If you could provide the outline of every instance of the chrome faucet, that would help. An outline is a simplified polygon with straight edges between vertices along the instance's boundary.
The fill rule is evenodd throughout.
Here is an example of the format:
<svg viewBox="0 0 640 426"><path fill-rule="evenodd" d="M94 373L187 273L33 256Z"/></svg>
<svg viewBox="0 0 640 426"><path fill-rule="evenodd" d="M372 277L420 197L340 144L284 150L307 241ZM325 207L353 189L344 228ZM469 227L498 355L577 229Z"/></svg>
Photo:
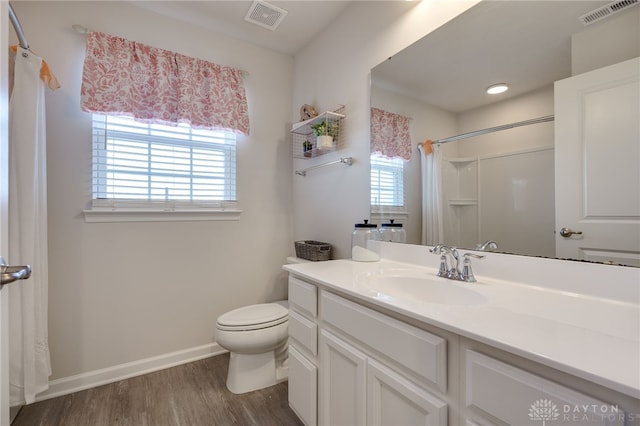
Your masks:
<svg viewBox="0 0 640 426"><path fill-rule="evenodd" d="M485 251L488 249L498 249L498 246L496 242L492 240L488 240L481 244L478 244L476 248L480 251Z"/></svg>
<svg viewBox="0 0 640 426"><path fill-rule="evenodd" d="M479 259L483 259L485 256L472 253L465 253L463 256L463 268L460 272L459 265L460 258L459 253L456 248L452 248L442 244L438 244L432 248L429 252L440 255L440 267L437 276L464 282L476 282L476 280L471 267L471 257Z"/></svg>
<svg viewBox="0 0 640 426"><path fill-rule="evenodd" d="M456 248L452 248L448 246L441 244L437 244L430 252L441 255L441 260L440 267L437 275L441 277L452 279L458 279L459 275L459 254ZM447 261L447 255L450 259L450 262Z"/></svg>

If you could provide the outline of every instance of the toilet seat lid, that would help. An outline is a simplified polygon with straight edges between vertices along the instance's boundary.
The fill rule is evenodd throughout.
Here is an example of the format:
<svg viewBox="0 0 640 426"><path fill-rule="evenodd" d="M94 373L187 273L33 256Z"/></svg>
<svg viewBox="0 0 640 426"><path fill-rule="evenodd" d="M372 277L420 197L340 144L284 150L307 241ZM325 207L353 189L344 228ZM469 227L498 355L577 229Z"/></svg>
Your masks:
<svg viewBox="0 0 640 426"><path fill-rule="evenodd" d="M259 304L242 307L228 312L220 316L217 321L217 324L226 328L264 328L282 323L288 319L288 309L279 304L273 303L267 303L263 304Z"/></svg>

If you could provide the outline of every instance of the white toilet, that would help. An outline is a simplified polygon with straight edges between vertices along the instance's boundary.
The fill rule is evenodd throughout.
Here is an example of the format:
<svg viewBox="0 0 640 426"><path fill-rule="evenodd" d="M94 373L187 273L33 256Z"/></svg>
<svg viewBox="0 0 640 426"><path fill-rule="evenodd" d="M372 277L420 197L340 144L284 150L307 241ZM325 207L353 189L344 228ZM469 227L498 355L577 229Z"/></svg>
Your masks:
<svg viewBox="0 0 640 426"><path fill-rule="evenodd" d="M287 362L288 326L288 301L279 301L278 302L252 305L243 307L227 312L218 318L216 324L216 340L219 345L230 352L230 359L227 377L227 388L232 392L238 394L269 387L287 379L288 375Z"/></svg>

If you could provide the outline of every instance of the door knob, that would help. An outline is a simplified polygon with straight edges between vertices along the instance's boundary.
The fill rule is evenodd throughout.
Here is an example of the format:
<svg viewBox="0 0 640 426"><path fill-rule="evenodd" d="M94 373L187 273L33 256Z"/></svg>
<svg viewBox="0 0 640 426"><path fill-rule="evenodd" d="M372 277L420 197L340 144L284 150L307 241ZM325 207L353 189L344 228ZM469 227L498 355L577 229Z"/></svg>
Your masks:
<svg viewBox="0 0 640 426"><path fill-rule="evenodd" d="M17 280L28 279L31 275L32 270L30 265L15 266L11 266L7 265L5 259L0 256L0 286L11 283Z"/></svg>
<svg viewBox="0 0 640 426"><path fill-rule="evenodd" d="M573 235L582 235L582 231L574 231L567 227L563 227L560 231L560 235L563 237L567 238L572 236Z"/></svg>

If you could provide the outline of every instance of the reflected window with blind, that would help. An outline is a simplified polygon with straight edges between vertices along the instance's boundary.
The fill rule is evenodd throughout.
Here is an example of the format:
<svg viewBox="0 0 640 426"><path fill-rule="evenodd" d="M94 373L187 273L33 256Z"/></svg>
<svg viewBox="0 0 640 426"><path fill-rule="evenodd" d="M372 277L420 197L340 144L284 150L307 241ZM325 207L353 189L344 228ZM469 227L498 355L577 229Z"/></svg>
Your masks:
<svg viewBox="0 0 640 426"><path fill-rule="evenodd" d="M174 126L140 123L128 117L93 114L93 193L94 205L113 206L114 202L139 201L158 203L216 204L236 200L236 136L231 132L195 129L185 124Z"/></svg>
<svg viewBox="0 0 640 426"><path fill-rule="evenodd" d="M404 180L403 176L404 166L404 160L401 158L388 158L373 153L370 158L371 170L371 206L404 207Z"/></svg>
<svg viewBox="0 0 640 426"><path fill-rule="evenodd" d="M405 203L404 186L404 162L411 160L412 152L410 130L410 118L399 114L372 107L371 112L371 153L370 157L371 171L371 205L377 212L382 206L386 212L390 208L395 211L403 207Z"/></svg>

